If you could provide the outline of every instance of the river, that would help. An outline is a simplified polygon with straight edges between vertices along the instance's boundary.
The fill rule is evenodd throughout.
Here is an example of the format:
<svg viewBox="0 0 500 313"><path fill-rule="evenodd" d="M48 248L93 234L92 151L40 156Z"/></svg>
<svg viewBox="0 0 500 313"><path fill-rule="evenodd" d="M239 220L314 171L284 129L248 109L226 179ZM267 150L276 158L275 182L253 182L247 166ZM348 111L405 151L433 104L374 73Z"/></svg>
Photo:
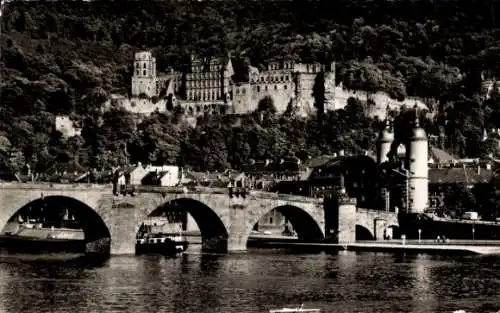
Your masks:
<svg viewBox="0 0 500 313"><path fill-rule="evenodd" d="M500 308L500 257L472 256L443 256L345 252L333 253L302 254L281 250L251 250L247 253L222 255L212 254L202 254L192 246L186 254L174 259L169 259L158 256L124 257L113 257L102 263L88 264L81 259L62 256L0 255L0 313L43 313L91 312L108 313L112 312L155 313L236 312L241 313L266 312L271 308L303 304L307 307L321 308L323 312L450 312L461 309L471 312L497 312Z"/></svg>

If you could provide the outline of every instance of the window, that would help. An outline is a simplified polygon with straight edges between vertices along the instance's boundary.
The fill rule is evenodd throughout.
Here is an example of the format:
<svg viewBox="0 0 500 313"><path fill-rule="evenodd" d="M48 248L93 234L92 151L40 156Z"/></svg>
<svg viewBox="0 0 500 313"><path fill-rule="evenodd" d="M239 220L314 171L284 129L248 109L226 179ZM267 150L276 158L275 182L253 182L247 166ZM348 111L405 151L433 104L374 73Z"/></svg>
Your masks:
<svg viewBox="0 0 500 313"><path fill-rule="evenodd" d="M276 91L278 89L277 85L275 85L274 88Z"/></svg>
<svg viewBox="0 0 500 313"><path fill-rule="evenodd" d="M145 77L146 73L146 70L143 70L143 74Z"/></svg>
<svg viewBox="0 0 500 313"><path fill-rule="evenodd" d="M266 92L268 90L268 86L266 84L265 88Z"/></svg>
<svg viewBox="0 0 500 313"><path fill-rule="evenodd" d="M260 86L257 86L257 92L260 92Z"/></svg>
<svg viewBox="0 0 500 313"><path fill-rule="evenodd" d="M285 80L288 81L289 80L289 76L287 76L289 75L285 76Z"/></svg>
<svg viewBox="0 0 500 313"><path fill-rule="evenodd" d="M146 69L146 63L143 63L143 68Z"/></svg>
<svg viewBox="0 0 500 313"><path fill-rule="evenodd" d="M136 74L137 76L140 75L140 71L138 70L136 70Z"/></svg>
<svg viewBox="0 0 500 313"><path fill-rule="evenodd" d="M289 86L285 85L284 84L284 89L287 90L287 87Z"/></svg>
<svg viewBox="0 0 500 313"><path fill-rule="evenodd" d="M284 79L284 77L282 76L280 76L280 81L283 81Z"/></svg>
<svg viewBox="0 0 500 313"><path fill-rule="evenodd" d="M246 94L246 89L244 88L242 88L242 94Z"/></svg>

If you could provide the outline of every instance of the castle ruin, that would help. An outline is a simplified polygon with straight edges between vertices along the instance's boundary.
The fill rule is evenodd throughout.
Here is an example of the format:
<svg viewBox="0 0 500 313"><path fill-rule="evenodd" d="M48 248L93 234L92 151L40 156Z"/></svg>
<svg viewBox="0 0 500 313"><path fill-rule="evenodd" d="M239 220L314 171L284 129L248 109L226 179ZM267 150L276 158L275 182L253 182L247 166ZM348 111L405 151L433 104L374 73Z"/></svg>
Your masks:
<svg viewBox="0 0 500 313"><path fill-rule="evenodd" d="M312 63L300 63L289 60L272 61L261 71L252 66L247 67L248 82L237 82L232 79L235 73L231 57L201 59L192 55L189 68L184 73L170 69L167 73L156 74L156 58L147 50L135 54L131 91L132 99L113 99L128 110L138 113L150 113L154 111L164 111L180 106L187 116L197 117L206 114L244 114L258 110L260 105L272 103L277 113L284 113L288 108L300 115L312 115L319 110L324 111L343 109L350 97L356 98L366 103L365 112L372 117L386 118L387 109L398 111L403 107L411 108L416 105L421 109L427 109L426 105L421 99L410 98L400 101L390 98L385 92L369 93L363 91L349 90L336 84L335 61L328 64Z"/></svg>

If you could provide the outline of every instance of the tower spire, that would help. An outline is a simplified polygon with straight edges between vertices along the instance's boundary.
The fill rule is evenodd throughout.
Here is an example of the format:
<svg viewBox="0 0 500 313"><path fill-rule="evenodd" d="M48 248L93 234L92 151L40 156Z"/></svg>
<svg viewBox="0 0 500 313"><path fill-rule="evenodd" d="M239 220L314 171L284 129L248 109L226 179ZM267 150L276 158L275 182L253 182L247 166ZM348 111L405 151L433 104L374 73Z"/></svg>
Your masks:
<svg viewBox="0 0 500 313"><path fill-rule="evenodd" d="M419 128L420 127L419 118L419 109L416 103L414 107L415 112L415 116L414 125L415 128Z"/></svg>

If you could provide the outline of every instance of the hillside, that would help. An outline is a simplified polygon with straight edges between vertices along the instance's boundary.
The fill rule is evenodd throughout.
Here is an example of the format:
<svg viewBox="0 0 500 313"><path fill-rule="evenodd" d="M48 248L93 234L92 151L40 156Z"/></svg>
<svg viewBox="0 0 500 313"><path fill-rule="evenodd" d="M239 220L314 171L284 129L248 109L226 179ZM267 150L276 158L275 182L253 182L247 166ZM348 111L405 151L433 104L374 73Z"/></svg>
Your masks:
<svg viewBox="0 0 500 313"><path fill-rule="evenodd" d="M32 167L41 171L57 160L77 159L84 166L104 168L127 162L174 162L193 165L201 170L240 166L250 159L278 158L290 155L304 157L346 149L356 151L373 148L375 136L372 127L378 123L363 117L355 100L345 111L333 112L313 120L279 117L267 112L263 120L256 115L203 119L193 131L184 125L176 114L156 115L138 122L127 112L102 113L98 108L109 93L129 93L132 54L139 49L152 49L157 57L158 69L185 64L191 52L202 56L225 55L229 52L243 61L258 66L275 57L289 57L304 61L337 60L337 80L349 88L386 91L394 97L416 96L436 98L441 103L437 119L426 123L429 133L446 135L439 145L458 155L476 156L490 152L493 142L481 143L483 129L500 128L499 103L495 98L482 104L479 97L482 70L493 76L500 71L500 33L499 20L500 4L492 1L378 1L244 1L229 0L202 2L181 1L101 2L10 2L2 15L1 55L0 70L2 76L0 138L0 161L2 167L18 167L7 159L7 150L19 150ZM82 136L64 140L53 128L54 114L68 114L84 125Z"/></svg>

